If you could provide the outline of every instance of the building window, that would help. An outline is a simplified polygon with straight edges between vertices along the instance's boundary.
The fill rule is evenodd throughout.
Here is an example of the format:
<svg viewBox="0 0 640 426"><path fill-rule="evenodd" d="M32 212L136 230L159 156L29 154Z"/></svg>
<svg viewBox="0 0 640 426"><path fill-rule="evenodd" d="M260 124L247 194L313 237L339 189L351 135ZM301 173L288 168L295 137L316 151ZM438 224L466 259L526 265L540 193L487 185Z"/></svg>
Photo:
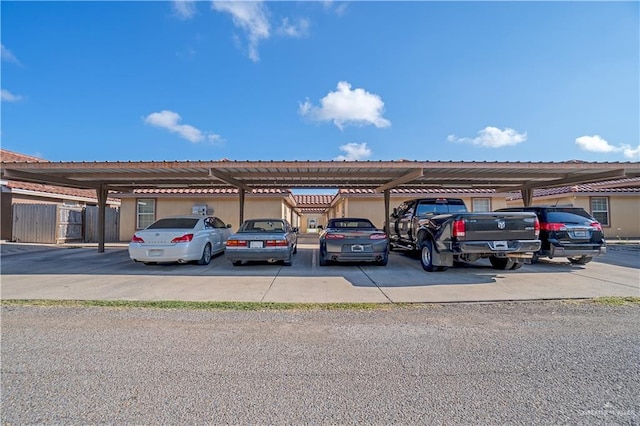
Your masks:
<svg viewBox="0 0 640 426"><path fill-rule="evenodd" d="M591 201L591 213L596 220L603 226L610 226L609 219L609 205L607 197L592 197L590 203Z"/></svg>
<svg viewBox="0 0 640 426"><path fill-rule="evenodd" d="M490 212L491 210L491 199L489 198L472 198L472 211L475 212Z"/></svg>
<svg viewBox="0 0 640 426"><path fill-rule="evenodd" d="M136 229L141 229L145 228L154 222L155 216L155 199L137 199L137 209L136 213L137 217L136 225Z"/></svg>

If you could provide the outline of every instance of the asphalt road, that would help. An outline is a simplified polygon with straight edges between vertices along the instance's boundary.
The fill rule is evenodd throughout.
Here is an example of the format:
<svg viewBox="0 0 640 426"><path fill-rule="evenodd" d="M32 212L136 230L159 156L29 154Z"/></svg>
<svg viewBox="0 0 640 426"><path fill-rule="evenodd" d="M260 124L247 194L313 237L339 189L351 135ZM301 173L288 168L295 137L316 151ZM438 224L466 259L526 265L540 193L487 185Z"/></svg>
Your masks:
<svg viewBox="0 0 640 426"><path fill-rule="evenodd" d="M586 302L531 302L525 303L428 305L383 308L371 311L272 311L256 312L2 306L2 423L7 424L487 424L640 424L640 305L609 307Z"/></svg>

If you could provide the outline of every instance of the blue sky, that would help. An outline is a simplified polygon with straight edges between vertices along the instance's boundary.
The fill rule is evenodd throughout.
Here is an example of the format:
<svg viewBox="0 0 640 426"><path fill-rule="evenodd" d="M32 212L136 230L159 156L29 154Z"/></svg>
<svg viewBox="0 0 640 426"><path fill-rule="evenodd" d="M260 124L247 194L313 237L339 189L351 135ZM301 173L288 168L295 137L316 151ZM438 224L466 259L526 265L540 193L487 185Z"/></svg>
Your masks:
<svg viewBox="0 0 640 426"><path fill-rule="evenodd" d="M57 161L229 160L376 160L507 161L640 161L640 2L180 2L91 2L1 1L2 88L1 145L5 149Z"/></svg>

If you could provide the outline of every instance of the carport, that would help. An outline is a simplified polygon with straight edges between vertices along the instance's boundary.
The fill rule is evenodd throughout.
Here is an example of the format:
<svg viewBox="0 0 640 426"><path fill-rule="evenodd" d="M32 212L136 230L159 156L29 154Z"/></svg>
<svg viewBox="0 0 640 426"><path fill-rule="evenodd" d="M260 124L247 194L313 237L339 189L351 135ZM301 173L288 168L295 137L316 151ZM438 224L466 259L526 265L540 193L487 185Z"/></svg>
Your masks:
<svg viewBox="0 0 640 426"><path fill-rule="evenodd" d="M531 205L534 188L548 188L617 179L640 177L639 162L500 162L393 161L195 161L129 162L50 162L45 160L33 162L2 162L0 172L1 179L48 184L96 191L99 208L99 252L104 252L104 231L106 200L110 192L129 192L135 189L150 188L224 188L235 187L239 189L240 223L244 220L245 192L260 188L352 188L371 189L384 194L385 217L389 216L390 190L394 188L421 188L425 189L468 188L493 189L497 192L520 191L525 205Z"/></svg>

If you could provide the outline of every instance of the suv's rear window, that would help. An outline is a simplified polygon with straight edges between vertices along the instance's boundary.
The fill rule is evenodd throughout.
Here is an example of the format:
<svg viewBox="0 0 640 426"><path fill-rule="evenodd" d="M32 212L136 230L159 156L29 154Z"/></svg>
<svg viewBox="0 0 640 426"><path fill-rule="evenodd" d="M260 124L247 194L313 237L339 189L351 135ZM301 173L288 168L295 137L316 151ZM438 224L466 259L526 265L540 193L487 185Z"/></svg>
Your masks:
<svg viewBox="0 0 640 426"><path fill-rule="evenodd" d="M581 209L551 209L547 211L547 221L551 223L583 223L586 221L594 221L594 219L585 211Z"/></svg>

